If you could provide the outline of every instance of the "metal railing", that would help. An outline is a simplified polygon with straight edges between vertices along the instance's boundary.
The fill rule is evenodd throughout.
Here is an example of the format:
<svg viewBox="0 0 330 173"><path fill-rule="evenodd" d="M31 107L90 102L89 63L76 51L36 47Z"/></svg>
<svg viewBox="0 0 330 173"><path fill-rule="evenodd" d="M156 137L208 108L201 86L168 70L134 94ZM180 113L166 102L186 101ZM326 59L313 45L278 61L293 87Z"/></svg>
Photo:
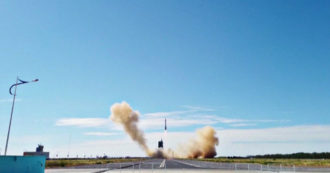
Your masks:
<svg viewBox="0 0 330 173"><path fill-rule="evenodd" d="M330 168L324 168L302 167L297 167L293 165L292 166L272 165L265 165L250 163L225 163L192 161L186 160L184 162L185 165L190 166L190 168L184 167L176 167L172 165L167 165L167 163L162 164L158 162L142 162L116 163L112 163L100 165L86 165L85 168L103 168L110 172L133 171L133 172L137 171L150 172L157 172L161 171L162 172L167 170L171 171L172 170L183 170L181 171L196 169L220 170L224 171L229 170L240 172L240 171L261 172L330 172ZM84 166L80 166L79 168L84 168ZM181 161L176 161L179 162Z"/></svg>

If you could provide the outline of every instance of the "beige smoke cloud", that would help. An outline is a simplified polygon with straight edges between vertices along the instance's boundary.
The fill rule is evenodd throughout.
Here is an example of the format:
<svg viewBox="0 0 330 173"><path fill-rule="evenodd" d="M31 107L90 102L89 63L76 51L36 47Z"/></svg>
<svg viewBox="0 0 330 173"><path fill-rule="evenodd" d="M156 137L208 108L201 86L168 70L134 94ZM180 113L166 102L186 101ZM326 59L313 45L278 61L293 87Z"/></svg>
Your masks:
<svg viewBox="0 0 330 173"><path fill-rule="evenodd" d="M174 157L181 158L212 158L217 155L215 146L219 143L217 136L216 138L216 133L214 129L210 126L206 126L202 128L197 130L195 138L192 139L186 143L181 145L177 150L173 151L173 153Z"/></svg>
<svg viewBox="0 0 330 173"><path fill-rule="evenodd" d="M148 156L151 155L151 152L146 144L146 140L145 140L143 131L138 128L137 124L139 120L139 113L135 111L133 111L131 107L125 102L121 102L123 103L117 103L113 105L112 104L110 119L116 123L121 124L126 132L132 139L132 140L137 142L140 146L146 153Z"/></svg>
<svg viewBox="0 0 330 173"><path fill-rule="evenodd" d="M111 114L110 116L111 120L118 124L121 124L126 132L132 139L132 140L137 142L141 148L145 151L148 156L172 158L172 157L179 158L211 158L217 155L215 146L219 143L218 139L216 136L216 131L212 127L208 126L202 128L197 130L195 138L192 139L186 143L181 145L175 150L170 149L166 150L158 150L154 151L149 149L150 148L146 145L146 141L143 131L138 128L137 124L139 120L139 114L137 111L133 111L129 104L125 102L117 103L111 106Z"/></svg>

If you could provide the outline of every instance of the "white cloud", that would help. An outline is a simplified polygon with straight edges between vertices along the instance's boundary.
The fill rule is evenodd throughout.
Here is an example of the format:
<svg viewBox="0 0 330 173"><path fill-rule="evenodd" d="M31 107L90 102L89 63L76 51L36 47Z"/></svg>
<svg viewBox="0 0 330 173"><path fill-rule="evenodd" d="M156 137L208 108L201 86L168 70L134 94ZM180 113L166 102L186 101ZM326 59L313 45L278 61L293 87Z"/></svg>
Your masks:
<svg viewBox="0 0 330 173"><path fill-rule="evenodd" d="M0 99L0 103L12 103L13 99L14 98L10 98L6 99ZM17 99L16 97L15 102L19 102L23 100L19 98L18 98Z"/></svg>
<svg viewBox="0 0 330 173"><path fill-rule="evenodd" d="M210 125L220 123L225 124L229 124L229 126L234 127L255 126L259 123L271 123L278 122L276 123L284 122L288 122L288 120L282 120L260 119L249 119L231 118L223 117L215 115L204 114L204 112L209 111L215 111L208 108L193 106L186 106L186 105L182 106L189 110L184 110L165 112L160 112L150 113L144 114L141 120L140 126L144 129L154 128L158 128L163 126L165 117L173 117L167 119L169 125L175 127L179 126L181 127L195 125Z"/></svg>
<svg viewBox="0 0 330 173"><path fill-rule="evenodd" d="M195 106L183 105L182 107L186 108L187 110L170 111L168 112L160 112L148 113L144 114L144 116L157 117L165 117L179 115L194 113L199 112L203 112L214 111L213 109L201 107L199 106Z"/></svg>
<svg viewBox="0 0 330 173"><path fill-rule="evenodd" d="M84 135L91 136L109 136L118 135L118 133L104 132L88 132L84 133Z"/></svg>
<svg viewBox="0 0 330 173"><path fill-rule="evenodd" d="M234 124L230 124L231 127L243 127L250 126L254 126L257 124L253 123L238 123Z"/></svg>
<svg viewBox="0 0 330 173"><path fill-rule="evenodd" d="M278 127L274 128L256 129L229 129L220 131L221 133L230 134L230 136L235 136L239 138L231 140L237 142L286 142L291 141L289 142L314 141L330 141L330 126L311 125L309 126L300 126Z"/></svg>
<svg viewBox="0 0 330 173"><path fill-rule="evenodd" d="M167 118L167 123L168 127L182 127L194 125L209 125L214 124L217 122L207 119L188 119L190 118L185 119L181 119ZM164 125L164 118L145 118L147 119L142 119L139 125L141 128L146 129L162 128Z"/></svg>
<svg viewBox="0 0 330 173"><path fill-rule="evenodd" d="M49 149L51 156L51 157L55 157L57 153L59 157L67 157L67 154L70 153L70 157L76 157L77 154L79 157L83 157L85 154L88 158L92 155L94 157L98 155L99 156L103 156L104 154L111 157L116 157L123 156L121 157L130 156L145 156L144 152L140 149L138 145L127 137L120 139L98 140L97 140L77 142L71 143L70 149L66 144L64 144L55 146L51 146Z"/></svg>
<svg viewBox="0 0 330 173"><path fill-rule="evenodd" d="M219 151L220 155L224 156L241 155L269 154L270 153L282 153L305 152L318 152L327 151L330 147L330 125L311 125L307 126L298 126L278 127L274 128L254 129L230 129L218 130L217 132L220 138L220 142Z"/></svg>
<svg viewBox="0 0 330 173"><path fill-rule="evenodd" d="M232 123L236 123L245 122L248 120L240 119L234 119L230 118L220 117L214 116L214 119L221 123L226 123L224 124Z"/></svg>
<svg viewBox="0 0 330 173"><path fill-rule="evenodd" d="M181 110L166 112L159 112L143 114L140 117L140 121L139 125L143 130L150 129L159 129L163 127L164 123L164 118L167 117L168 126L173 127L183 127L197 125L206 125L223 124L227 124L232 127L256 126L259 123L286 122L289 120L268 120L266 119L254 120L235 118L230 118L213 115L205 114L206 111L214 111L211 109L202 107L192 106L182 106L188 109L186 110ZM62 118L64 119L59 119L56 123L57 126L66 126L89 127L102 127L106 125L113 125L113 124L109 118ZM120 126L114 125L112 130L121 130Z"/></svg>
<svg viewBox="0 0 330 173"><path fill-rule="evenodd" d="M96 127L105 126L109 124L110 122L110 120L105 118L63 118L56 121L56 126L68 126L85 127Z"/></svg>
<svg viewBox="0 0 330 173"><path fill-rule="evenodd" d="M307 126L293 126L257 129L223 129L217 130L217 135L219 138L220 143L217 149L218 156L241 156L261 154L280 153L311 152L322 152L329 151L330 145L330 125L311 125ZM140 149L138 145L134 142L126 135L125 135L120 139L87 141L71 144L71 149L70 153L75 153L80 155L87 154L94 154L103 155L103 153L113 157L120 156L145 156L144 152ZM175 149L180 144L184 143L194 136L195 132L173 132L169 131L168 133L146 133L145 136L148 146L152 149L156 149L158 140L163 139L165 148L170 148ZM53 149L61 153L66 154L68 149L66 145L62 146L57 146Z"/></svg>
<svg viewBox="0 0 330 173"><path fill-rule="evenodd" d="M201 106L197 106L183 105L182 107L192 110L201 111L214 111L214 109L202 107Z"/></svg>
<svg viewBox="0 0 330 173"><path fill-rule="evenodd" d="M190 113L196 112L196 110L187 110L183 111L174 111L166 112L162 112L148 113L144 114L144 116L157 117L166 117L170 116L179 115Z"/></svg>
<svg viewBox="0 0 330 173"><path fill-rule="evenodd" d="M245 119L233 118L229 118L213 115L201 115L202 117L212 119L220 123L229 124L235 123L246 124L254 124L256 125L258 123L264 123L281 122L289 122L289 120L279 120L263 119Z"/></svg>
<svg viewBox="0 0 330 173"><path fill-rule="evenodd" d="M28 151L34 151L38 144L46 145L46 147L45 147L48 152L48 145L47 145L51 138L49 135L43 134L32 134L24 133L26 134L22 136L18 136L14 134L10 137L10 144L8 148L8 154L11 155L22 155L23 152ZM5 148L0 147L0 151L2 155ZM5 136L3 136L3 139L0 135L0 141L5 140Z"/></svg>

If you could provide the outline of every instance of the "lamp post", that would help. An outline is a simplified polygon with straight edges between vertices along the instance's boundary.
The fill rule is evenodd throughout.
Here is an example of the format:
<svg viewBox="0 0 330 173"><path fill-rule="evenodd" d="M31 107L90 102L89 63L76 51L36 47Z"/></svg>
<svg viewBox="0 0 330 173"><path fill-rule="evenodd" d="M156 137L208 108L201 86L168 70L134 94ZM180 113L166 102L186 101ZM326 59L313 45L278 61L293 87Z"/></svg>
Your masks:
<svg viewBox="0 0 330 173"><path fill-rule="evenodd" d="M13 95L13 101L11 111L11 113L9 125L7 136L5 150L4 155L7 155L7 151L9 138L11 127L12 120L12 116L13 114L15 101L16 95L17 86L20 85L32 82L36 82L39 80L37 79L30 81L24 81L20 79L17 76L16 83L10 86L12 87L9 88L9 92L12 96ZM15 87L14 94L11 92L13 91L11 91L13 87Z"/></svg>

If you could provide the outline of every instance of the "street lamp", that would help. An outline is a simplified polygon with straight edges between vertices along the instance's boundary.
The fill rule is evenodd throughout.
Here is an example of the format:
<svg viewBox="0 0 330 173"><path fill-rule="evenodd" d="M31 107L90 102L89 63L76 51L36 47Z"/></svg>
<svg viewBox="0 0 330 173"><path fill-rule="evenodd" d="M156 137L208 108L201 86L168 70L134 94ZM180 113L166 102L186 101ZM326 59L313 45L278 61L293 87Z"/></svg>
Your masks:
<svg viewBox="0 0 330 173"><path fill-rule="evenodd" d="M9 93L12 95L13 95L13 101L12 106L10 119L9 126L8 130L6 143L4 155L8 154L7 153L8 144L10 132L11 126L12 118L14 107L16 95L17 86L20 85L32 82L36 82L39 80L37 79L30 81L24 81L20 79L17 76L16 83L12 85L9 89ZM14 94L11 92L13 91L11 91L13 87L15 87Z"/></svg>

